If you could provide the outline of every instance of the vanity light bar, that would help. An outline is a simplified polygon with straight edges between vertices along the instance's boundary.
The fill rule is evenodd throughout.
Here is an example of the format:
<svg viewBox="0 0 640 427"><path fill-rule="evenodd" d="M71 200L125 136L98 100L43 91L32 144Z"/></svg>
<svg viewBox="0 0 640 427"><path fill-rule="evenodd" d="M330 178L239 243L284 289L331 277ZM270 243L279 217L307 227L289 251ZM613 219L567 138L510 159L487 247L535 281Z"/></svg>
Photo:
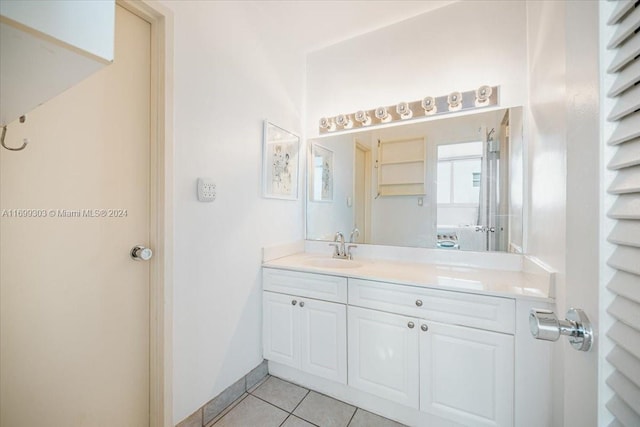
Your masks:
<svg viewBox="0 0 640 427"><path fill-rule="evenodd" d="M322 117L319 122L319 130L321 134L346 130L369 127L388 123L404 121L468 110L479 109L499 105L499 86L482 86L477 89L463 92L455 91L449 94L435 97L427 96L420 100L411 102L401 102L395 105L378 107L370 110L360 110L354 113L342 114L332 117Z"/></svg>

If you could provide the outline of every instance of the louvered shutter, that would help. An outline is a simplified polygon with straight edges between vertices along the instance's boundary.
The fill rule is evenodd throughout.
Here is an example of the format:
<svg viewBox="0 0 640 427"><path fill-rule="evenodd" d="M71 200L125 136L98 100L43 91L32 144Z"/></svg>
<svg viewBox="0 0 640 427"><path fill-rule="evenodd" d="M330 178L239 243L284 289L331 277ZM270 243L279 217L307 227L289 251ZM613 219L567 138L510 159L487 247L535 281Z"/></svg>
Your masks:
<svg viewBox="0 0 640 427"><path fill-rule="evenodd" d="M616 150L607 167L614 172L607 191L616 197L606 215L616 222L607 240L615 245L615 249L606 263L616 271L606 287L616 296L606 311L614 319L606 335L613 341L613 348L605 358L615 370L605 381L614 394L606 406L616 419L609 426L640 426L640 32L640 3L633 0L622 0L614 3L614 9L606 24L615 27L614 34L607 44L608 53L604 56L613 58L606 65L608 73L615 77L607 92L612 106L606 119L614 124L611 132L605 131L606 142Z"/></svg>

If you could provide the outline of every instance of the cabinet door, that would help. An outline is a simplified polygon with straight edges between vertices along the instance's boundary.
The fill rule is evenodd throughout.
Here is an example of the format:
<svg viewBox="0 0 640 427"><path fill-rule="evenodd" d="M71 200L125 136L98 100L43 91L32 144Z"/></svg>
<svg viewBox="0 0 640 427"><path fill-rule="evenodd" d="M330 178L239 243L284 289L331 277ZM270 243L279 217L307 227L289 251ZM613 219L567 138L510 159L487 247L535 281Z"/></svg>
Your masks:
<svg viewBox="0 0 640 427"><path fill-rule="evenodd" d="M350 386L410 407L418 408L419 398L419 377L418 373L419 363L419 324L415 318L348 306L348 315L349 370L348 377ZM409 322L413 322L414 328L409 328Z"/></svg>
<svg viewBox="0 0 640 427"><path fill-rule="evenodd" d="M420 325L427 324L428 332L420 331L420 406L421 410L468 425L487 426L513 426L514 354L514 338L510 335L462 327L422 321Z"/></svg>
<svg viewBox="0 0 640 427"><path fill-rule="evenodd" d="M265 359L274 361L294 367L300 368L300 352L299 347L300 325L297 320L298 308L298 303L297 298L288 295L269 292L264 291L263 294L263 353ZM295 300L296 304L292 304Z"/></svg>
<svg viewBox="0 0 640 427"><path fill-rule="evenodd" d="M308 299L303 299L297 310L300 314L301 358L301 370L327 379L346 384L347 378L346 305Z"/></svg>

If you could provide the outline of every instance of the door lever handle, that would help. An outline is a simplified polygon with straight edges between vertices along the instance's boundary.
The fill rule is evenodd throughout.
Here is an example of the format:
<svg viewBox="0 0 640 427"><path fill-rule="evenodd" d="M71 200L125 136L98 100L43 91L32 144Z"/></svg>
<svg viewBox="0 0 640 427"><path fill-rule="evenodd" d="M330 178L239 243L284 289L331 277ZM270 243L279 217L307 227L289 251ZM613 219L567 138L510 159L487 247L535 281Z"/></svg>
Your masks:
<svg viewBox="0 0 640 427"><path fill-rule="evenodd" d="M593 343L593 332L591 323L583 310L571 308L567 311L566 320L559 320L554 312L549 310L532 308L530 312L529 317L529 324L531 333L533 337L540 340L557 341L561 335L568 336L571 344L574 348L580 351L589 351Z"/></svg>

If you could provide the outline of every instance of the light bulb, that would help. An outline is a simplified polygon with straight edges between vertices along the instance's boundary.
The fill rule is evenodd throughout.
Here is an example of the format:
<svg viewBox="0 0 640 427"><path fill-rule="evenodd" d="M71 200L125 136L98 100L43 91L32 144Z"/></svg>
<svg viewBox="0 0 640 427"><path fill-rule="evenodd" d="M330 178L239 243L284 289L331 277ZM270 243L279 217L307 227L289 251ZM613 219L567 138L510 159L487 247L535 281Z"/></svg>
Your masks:
<svg viewBox="0 0 640 427"><path fill-rule="evenodd" d="M396 112L400 115L402 119L407 119L412 117L412 111L409 106L410 105L406 102L400 102L396 107Z"/></svg>
<svg viewBox="0 0 640 427"><path fill-rule="evenodd" d="M386 107L379 107L375 109L375 117L379 120L385 122L383 121L387 121L391 118Z"/></svg>
<svg viewBox="0 0 640 427"><path fill-rule="evenodd" d="M482 104L487 103L492 94L492 89L490 86L484 85L479 87L476 91L476 100L478 104Z"/></svg>
<svg viewBox="0 0 640 427"><path fill-rule="evenodd" d="M335 130L335 125L332 120L326 117L322 117L319 121L319 126L321 129L325 129L329 131L331 131Z"/></svg>
<svg viewBox="0 0 640 427"><path fill-rule="evenodd" d="M343 114L341 114L336 117L336 124L346 129L352 127L353 123L349 117L350 116Z"/></svg>
<svg viewBox="0 0 640 427"><path fill-rule="evenodd" d="M425 114L433 114L437 112L437 108L436 103L434 97L428 96L424 98L423 97L422 103L421 101L422 107L425 111Z"/></svg>
<svg viewBox="0 0 640 427"><path fill-rule="evenodd" d="M453 111L461 109L462 105L462 96L460 92L453 92L448 95L447 103L448 102L450 111Z"/></svg>
<svg viewBox="0 0 640 427"><path fill-rule="evenodd" d="M356 121L362 124L363 125L368 125L372 122L369 116L366 111L362 110L360 110L356 112L354 116Z"/></svg>

